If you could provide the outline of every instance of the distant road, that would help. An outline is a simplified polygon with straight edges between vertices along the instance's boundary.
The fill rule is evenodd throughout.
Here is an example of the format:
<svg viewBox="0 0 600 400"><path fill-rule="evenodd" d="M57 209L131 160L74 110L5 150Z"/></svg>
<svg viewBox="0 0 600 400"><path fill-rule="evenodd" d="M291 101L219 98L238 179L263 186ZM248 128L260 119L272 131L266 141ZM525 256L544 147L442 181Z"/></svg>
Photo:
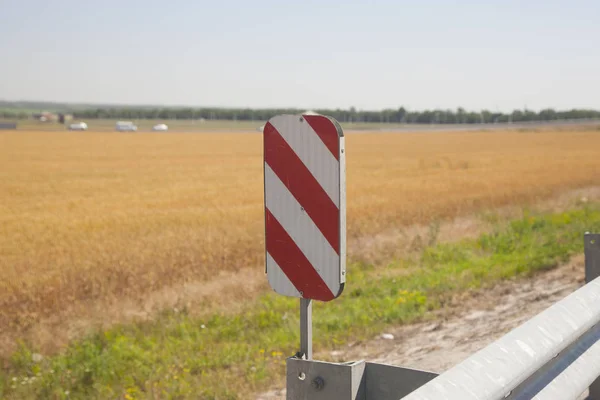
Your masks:
<svg viewBox="0 0 600 400"><path fill-rule="evenodd" d="M401 126L395 126L390 128L382 127L368 127L357 129L348 124L343 125L345 131L354 133L365 132L373 133L378 132L389 132L393 133L412 132L433 132L456 131L476 131L495 130L544 128L578 126L588 126L600 125L600 119L578 119L576 120L544 121L536 121L512 123L455 124L408 124Z"/></svg>
<svg viewBox="0 0 600 400"><path fill-rule="evenodd" d="M528 129L547 128L577 126L600 126L600 119L578 119L576 120L538 121L511 123L455 124L423 124L367 123L362 122L350 123L341 123L344 131L350 133L372 133L383 132L396 133L419 132L478 131ZM190 120L132 120L138 127L138 133L151 132L154 125L160 123L168 124L169 132L196 133L244 133L261 132L265 122L257 121L237 121L211 120L202 122ZM54 123L45 123L29 120L16 121L18 130L33 131L67 131L66 125ZM115 120L103 119L91 119L83 121L87 123L89 132L115 132ZM0 119L0 123L5 122L16 122Z"/></svg>

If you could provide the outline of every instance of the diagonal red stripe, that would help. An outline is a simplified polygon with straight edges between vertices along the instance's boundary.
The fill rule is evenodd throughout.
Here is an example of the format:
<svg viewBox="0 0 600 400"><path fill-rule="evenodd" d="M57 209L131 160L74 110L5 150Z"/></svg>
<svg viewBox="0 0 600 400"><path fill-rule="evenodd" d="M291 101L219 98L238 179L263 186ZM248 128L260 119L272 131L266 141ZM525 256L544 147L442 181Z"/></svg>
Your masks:
<svg viewBox="0 0 600 400"><path fill-rule="evenodd" d="M265 209L266 219L266 245L267 251L279 266L298 291L302 292L302 297L322 301L328 301L333 299L334 295L306 257L298 247L283 227L271 213L268 209Z"/></svg>
<svg viewBox="0 0 600 400"><path fill-rule="evenodd" d="M319 115L304 115L303 117L318 135L336 159L339 161L339 133L334 123L327 117Z"/></svg>
<svg viewBox="0 0 600 400"><path fill-rule="evenodd" d="M339 220L339 210L328 195L308 169L271 123L267 123L264 130L264 153L265 161L301 205L335 251L339 254L340 243Z"/></svg>

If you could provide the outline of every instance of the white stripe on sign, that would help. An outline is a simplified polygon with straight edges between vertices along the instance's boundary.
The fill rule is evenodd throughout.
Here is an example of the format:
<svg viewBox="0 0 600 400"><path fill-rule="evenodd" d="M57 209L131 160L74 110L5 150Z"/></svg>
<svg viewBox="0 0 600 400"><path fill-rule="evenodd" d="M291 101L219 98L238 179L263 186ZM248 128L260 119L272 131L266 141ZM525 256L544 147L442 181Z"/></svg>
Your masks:
<svg viewBox="0 0 600 400"><path fill-rule="evenodd" d="M306 121L300 122L299 118L289 118L289 116L281 115L268 120L279 133L292 149L315 178L338 208L340 204L339 168L339 162L332 154L323 141L313 129Z"/></svg>
<svg viewBox="0 0 600 400"><path fill-rule="evenodd" d="M269 189L266 193L266 206L296 244L334 295L339 291L339 270L329 266L339 264L339 256L326 239L312 220L270 167L265 162L265 183Z"/></svg>
<svg viewBox="0 0 600 400"><path fill-rule="evenodd" d="M301 297L300 293L288 278L273 258L267 252L267 267L269 271L268 278L269 282L273 288L277 288L276 290L279 294L296 297Z"/></svg>

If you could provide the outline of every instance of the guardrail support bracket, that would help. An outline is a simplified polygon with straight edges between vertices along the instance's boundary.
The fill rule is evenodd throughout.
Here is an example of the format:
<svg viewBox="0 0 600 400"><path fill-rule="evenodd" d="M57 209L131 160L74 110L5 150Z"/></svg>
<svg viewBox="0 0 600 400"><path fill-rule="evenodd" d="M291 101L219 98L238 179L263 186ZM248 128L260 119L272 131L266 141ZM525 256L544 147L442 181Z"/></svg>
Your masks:
<svg viewBox="0 0 600 400"><path fill-rule="evenodd" d="M301 359L293 357L287 359L287 400L396 400L408 394L437 376L437 374L431 372L382 364L360 361L344 363L331 363L327 362Z"/></svg>

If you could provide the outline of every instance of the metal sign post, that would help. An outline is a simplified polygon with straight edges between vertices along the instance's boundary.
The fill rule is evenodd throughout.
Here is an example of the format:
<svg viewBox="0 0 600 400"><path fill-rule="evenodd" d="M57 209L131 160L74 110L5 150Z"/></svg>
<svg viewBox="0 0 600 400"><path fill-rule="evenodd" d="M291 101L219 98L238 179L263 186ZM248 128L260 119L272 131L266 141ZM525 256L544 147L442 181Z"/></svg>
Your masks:
<svg viewBox="0 0 600 400"><path fill-rule="evenodd" d="M308 114L303 116L291 115L280 115L269 120L263 130L264 140L265 227L266 241L266 271L270 285L279 294L300 298L300 349L298 356L305 360L312 360L312 300L331 301L342 293L345 282L345 166L344 139L341 127L335 120L321 115Z"/></svg>
<svg viewBox="0 0 600 400"><path fill-rule="evenodd" d="M300 352L299 357L308 360L312 360L312 299L305 299L301 298L300 301Z"/></svg>

